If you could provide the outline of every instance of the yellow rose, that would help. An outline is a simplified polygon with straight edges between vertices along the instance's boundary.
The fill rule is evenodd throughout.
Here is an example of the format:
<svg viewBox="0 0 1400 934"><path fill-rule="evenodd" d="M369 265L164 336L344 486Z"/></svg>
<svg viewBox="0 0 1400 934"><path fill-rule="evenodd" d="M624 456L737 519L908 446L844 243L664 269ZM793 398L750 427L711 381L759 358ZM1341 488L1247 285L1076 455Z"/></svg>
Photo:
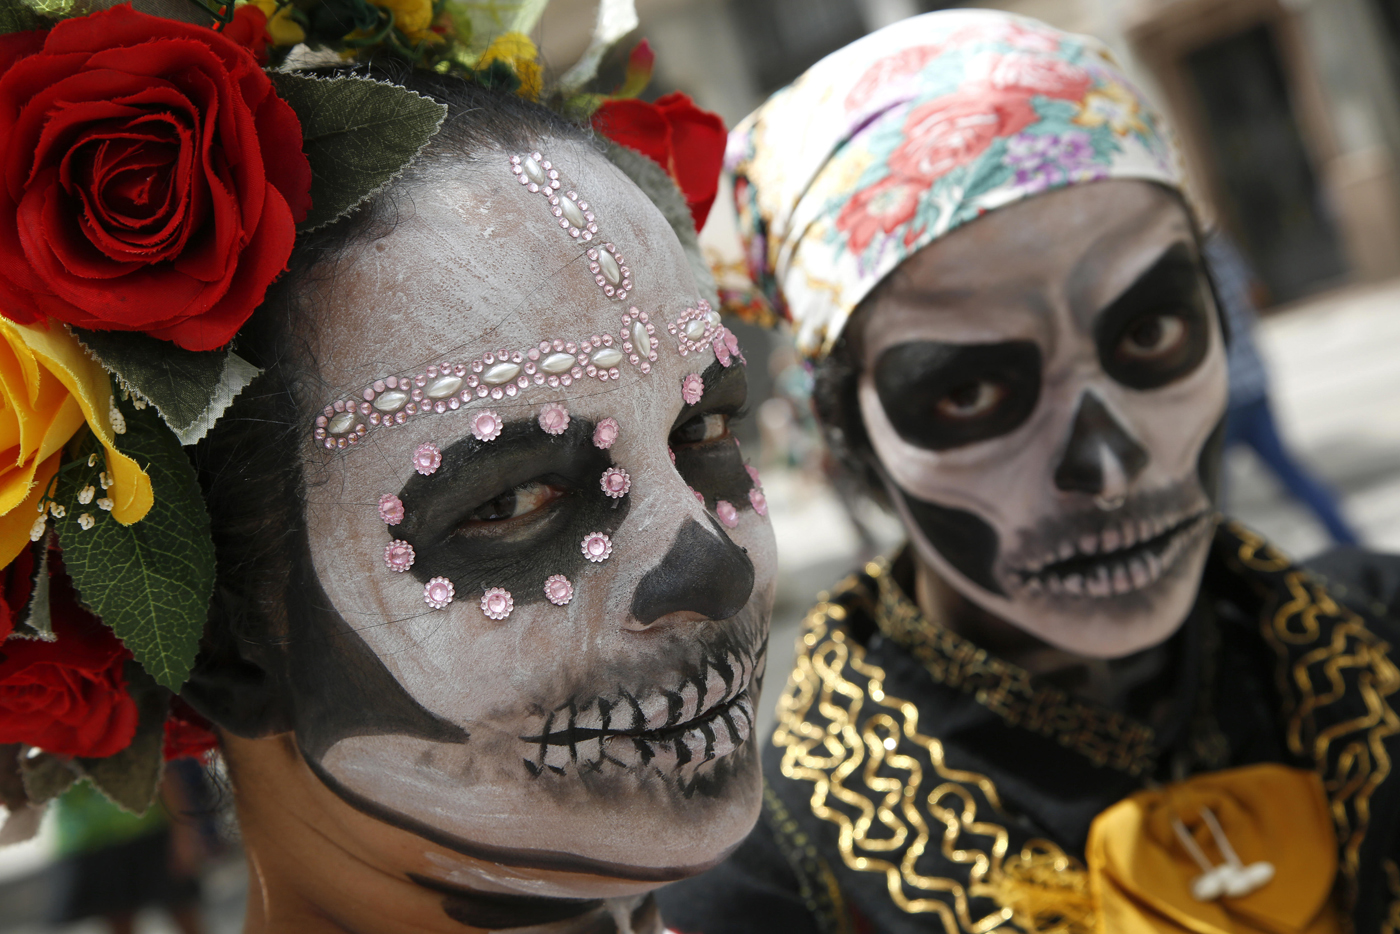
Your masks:
<svg viewBox="0 0 1400 934"><path fill-rule="evenodd" d="M494 61L501 60L511 66L521 83L517 93L522 97L532 100L537 100L542 90L542 70L538 60L538 50L528 36L519 32L506 32L495 38L483 53L476 66L477 70L484 70Z"/></svg>
<svg viewBox="0 0 1400 934"><path fill-rule="evenodd" d="M410 40L417 41L428 38L428 32L433 20L433 12L431 0L371 0L375 5L394 13L394 25Z"/></svg>
<svg viewBox="0 0 1400 934"><path fill-rule="evenodd" d="M291 16L292 8L290 3L284 5L278 0L247 0L250 4L258 8L268 19L264 30L273 46L291 46L304 42L306 37L303 29Z"/></svg>
<svg viewBox="0 0 1400 934"><path fill-rule="evenodd" d="M0 317L0 450L7 452L0 464L0 566L9 564L30 541L30 530L38 516L37 506L57 470L64 446L86 422L105 448L107 471L113 482L104 495L113 501L112 516L127 526L143 518L154 501L149 478L133 459L116 450L109 414L113 402L109 375L60 324L21 326Z"/></svg>

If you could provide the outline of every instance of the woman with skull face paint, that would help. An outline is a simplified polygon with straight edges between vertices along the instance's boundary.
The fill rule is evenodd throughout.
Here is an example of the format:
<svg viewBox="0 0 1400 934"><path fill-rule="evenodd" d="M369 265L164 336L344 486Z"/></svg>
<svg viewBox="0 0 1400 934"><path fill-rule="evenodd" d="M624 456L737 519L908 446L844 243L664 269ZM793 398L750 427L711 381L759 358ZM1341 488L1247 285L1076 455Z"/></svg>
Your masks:
<svg viewBox="0 0 1400 934"><path fill-rule="evenodd" d="M763 673L776 561L761 495L728 427L745 405L745 359L712 304L693 224L703 221L706 132L712 192L724 138L722 124L675 96L656 109L691 146L677 175L537 103L539 69L525 35L471 33L439 20L430 40L412 34L405 3L374 27L431 70L373 58L312 74L264 71L251 50L213 29L118 8L57 21L19 13L0 21L0 114L6 209L15 193L66 237L32 238L34 216L0 212L0 249L54 251L0 270L4 382L6 418L57 413L15 513L0 524L0 545L20 555L6 571L0 611L0 792L7 809L29 815L78 777L139 812L167 757L222 747L253 876L246 930L661 932L652 889L712 867L745 838L761 806L759 753L749 738ZM236 272L226 296L175 322L153 320L215 261ZM286 23L353 60L371 41L341 47L309 3ZM144 213L199 229L160 241ZM98 298L65 264L107 276ZM597 106L582 76L567 107ZM23 159L49 159L64 167L16 171Z"/></svg>
<svg viewBox="0 0 1400 934"><path fill-rule="evenodd" d="M1390 771L1400 743L1399 672L1387 652L1400 634L1394 614L1291 563L1254 534L1217 516L1214 500L1226 390L1224 339L1170 132L1097 42L999 12L948 11L906 20L833 54L772 98L731 135L728 155L743 241L730 253L793 324L799 348L815 365L817 411L835 451L902 520L910 544L840 583L809 613L766 758L764 817L746 844L717 871L663 891L663 910L678 928L702 932L789 931L1321 932L1391 930L1400 900L1400 793Z"/></svg>

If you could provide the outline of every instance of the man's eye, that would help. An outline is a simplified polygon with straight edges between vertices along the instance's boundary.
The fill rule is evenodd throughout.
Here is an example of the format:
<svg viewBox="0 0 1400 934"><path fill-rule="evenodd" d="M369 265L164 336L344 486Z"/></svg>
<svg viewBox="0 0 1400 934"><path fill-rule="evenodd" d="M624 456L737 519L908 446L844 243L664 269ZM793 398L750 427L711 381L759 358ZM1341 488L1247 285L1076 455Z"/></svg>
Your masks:
<svg viewBox="0 0 1400 934"><path fill-rule="evenodd" d="M1180 350L1188 335L1188 326L1181 316L1173 314L1154 314L1145 317L1136 322L1124 333L1117 351L1125 361L1138 362L1149 362L1169 357Z"/></svg>
<svg viewBox="0 0 1400 934"><path fill-rule="evenodd" d="M984 417L996 410L1008 395L1008 389L1004 384L988 380L976 380L955 387L935 403L935 408L939 416L945 419L962 421Z"/></svg>
<svg viewBox="0 0 1400 934"><path fill-rule="evenodd" d="M670 441L673 448L679 445L707 443L724 439L729 436L729 415L712 413L693 418L675 429L672 433Z"/></svg>
<svg viewBox="0 0 1400 934"><path fill-rule="evenodd" d="M501 522L528 516L544 508L562 496L564 491L554 486L535 481L519 486L485 503L472 512L467 521L467 525Z"/></svg>

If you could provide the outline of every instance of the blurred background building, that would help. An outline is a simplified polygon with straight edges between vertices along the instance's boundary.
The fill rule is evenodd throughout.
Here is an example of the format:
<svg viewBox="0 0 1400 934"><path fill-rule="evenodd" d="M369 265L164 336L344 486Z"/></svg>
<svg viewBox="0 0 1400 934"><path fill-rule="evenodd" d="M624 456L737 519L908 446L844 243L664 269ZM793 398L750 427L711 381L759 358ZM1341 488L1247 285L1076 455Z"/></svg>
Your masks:
<svg viewBox="0 0 1400 934"><path fill-rule="evenodd" d="M1272 376L1273 402L1283 434L1303 462L1340 495L1342 511L1369 547L1400 552L1400 181L1400 0L1010 0L965 5L1001 8L1104 39L1177 125L1204 210L1237 242L1254 273L1254 299L1266 311L1257 339ZM810 379L782 336L741 328L750 367L751 417L739 431L746 455L762 469L780 554L781 572L762 715L768 724L788 670L800 620L815 597L869 555L898 545L899 526L871 504L849 501L834 491L806 401ZM681 89L732 124L823 56L872 30L919 13L954 6L934 0L637 0L640 30L657 51L657 71L647 98ZM97 919L58 927L44 921L55 883L56 831L50 821L39 841L0 851L0 934L97 934L110 929ZM1227 509L1300 558L1329 542L1317 519L1288 497L1248 451L1236 450L1227 457ZM596 15L597 0L553 0L537 35L547 61L563 71L583 52ZM246 874L235 853L226 853L203 872L205 927L214 934L240 931ZM140 934L175 932L169 917L145 910L135 920Z"/></svg>

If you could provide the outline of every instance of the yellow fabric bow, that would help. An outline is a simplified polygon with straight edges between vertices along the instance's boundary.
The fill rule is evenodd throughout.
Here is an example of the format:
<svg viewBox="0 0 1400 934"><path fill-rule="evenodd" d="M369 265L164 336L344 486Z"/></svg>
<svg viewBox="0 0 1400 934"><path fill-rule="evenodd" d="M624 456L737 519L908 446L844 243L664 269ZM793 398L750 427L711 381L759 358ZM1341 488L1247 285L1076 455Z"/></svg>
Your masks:
<svg viewBox="0 0 1400 934"><path fill-rule="evenodd" d="M105 448L107 468L113 484L103 495L113 500L112 516L126 525L143 519L154 501L150 479L135 461L116 449L109 414L113 400L109 375L62 326L22 325L0 318L0 559L0 561L0 568L10 563L30 540L30 531L39 515L36 507L58 467L63 447L86 422Z"/></svg>
<svg viewBox="0 0 1400 934"><path fill-rule="evenodd" d="M1159 790L1142 791L1103 811L1092 824L1085 852L1099 934L1339 934L1343 929L1332 895L1337 868L1337 842L1322 784L1317 774L1272 763L1202 774ZM1275 869L1272 879L1248 894L1201 900L1192 895L1192 882L1204 872L1172 825L1178 819L1210 863L1216 866L1229 862L1210 827L1207 808L1244 866L1267 861Z"/></svg>

